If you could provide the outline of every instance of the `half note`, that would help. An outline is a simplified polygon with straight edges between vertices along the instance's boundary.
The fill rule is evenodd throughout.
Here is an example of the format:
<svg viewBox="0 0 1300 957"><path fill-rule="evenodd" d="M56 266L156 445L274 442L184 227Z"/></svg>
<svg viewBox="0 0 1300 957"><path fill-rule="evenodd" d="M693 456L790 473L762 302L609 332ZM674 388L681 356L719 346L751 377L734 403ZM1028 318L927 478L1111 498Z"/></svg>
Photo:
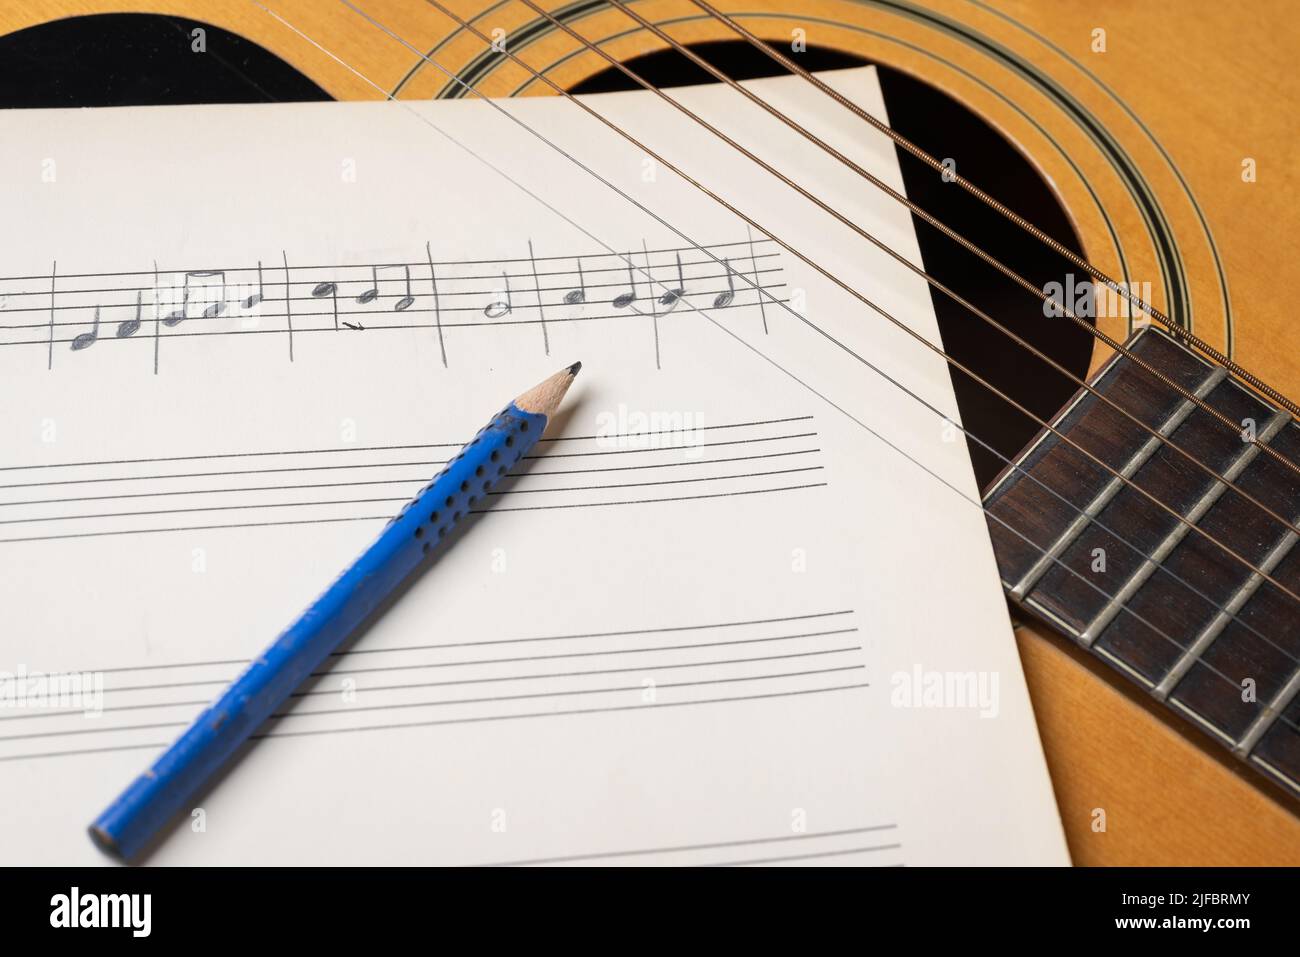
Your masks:
<svg viewBox="0 0 1300 957"><path fill-rule="evenodd" d="M511 293L508 273L503 271L502 275L504 287L505 301L493 301L486 306L483 311L485 316L489 318L499 318L512 313Z"/></svg>

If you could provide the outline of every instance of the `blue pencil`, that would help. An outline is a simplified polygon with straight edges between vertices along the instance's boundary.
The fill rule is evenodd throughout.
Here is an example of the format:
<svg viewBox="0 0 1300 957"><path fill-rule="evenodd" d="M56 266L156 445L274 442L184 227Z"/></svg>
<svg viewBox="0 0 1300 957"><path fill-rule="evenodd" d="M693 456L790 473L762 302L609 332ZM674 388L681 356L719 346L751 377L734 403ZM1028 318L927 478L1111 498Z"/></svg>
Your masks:
<svg viewBox="0 0 1300 957"><path fill-rule="evenodd" d="M446 535L536 443L582 365L577 362L520 396L478 433L390 523L368 549L174 742L152 767L130 785L90 826L91 838L103 849L128 861L135 857L312 673L419 570Z"/></svg>

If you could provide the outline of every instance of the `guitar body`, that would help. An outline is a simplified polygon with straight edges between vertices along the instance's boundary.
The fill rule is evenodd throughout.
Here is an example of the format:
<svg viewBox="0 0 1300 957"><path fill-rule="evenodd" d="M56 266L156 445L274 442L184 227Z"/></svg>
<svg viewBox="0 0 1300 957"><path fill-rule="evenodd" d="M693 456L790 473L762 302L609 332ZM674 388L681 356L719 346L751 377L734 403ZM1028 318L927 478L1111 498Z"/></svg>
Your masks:
<svg viewBox="0 0 1300 957"><path fill-rule="evenodd" d="M1299 281L1300 191L1291 170L1300 81L1293 64L1300 46L1282 0L1252 4L1248 16L1216 2L1089 0L716 0L716 5L785 53L799 40L811 51L875 63L941 91L1002 135L1054 195L1085 258L1281 392L1300 393L1300 334L1280 293ZM1107 669L1038 623L1024 620L1016 633L1073 859L1079 864L1295 864L1300 857L1298 805ZM263 0L318 47L248 0L155 0L136 9L121 0L13 0L0 11L0 35L86 14L141 12L183 17L237 34L277 56L336 99L375 99L381 90L411 100L465 94L447 76L341 4L307 0ZM526 70L420 0L358 0L358 7L490 97L552 94ZM517 1L445 0L447 5L568 90L609 72L609 63ZM602 0L543 1L546 8L620 60L633 64L667 45ZM639 0L633 8L685 44L741 44L734 32L687 0ZM1099 368L1111 351L1088 340L1087 352L1061 356L1081 373ZM1098 328L1122 342L1136 320L1124 309L1096 318ZM951 155L963 173L962 142L953 142ZM987 350L979 371L996 366L998 356ZM1016 184L985 184L995 196ZM890 101L891 120L907 107Z"/></svg>

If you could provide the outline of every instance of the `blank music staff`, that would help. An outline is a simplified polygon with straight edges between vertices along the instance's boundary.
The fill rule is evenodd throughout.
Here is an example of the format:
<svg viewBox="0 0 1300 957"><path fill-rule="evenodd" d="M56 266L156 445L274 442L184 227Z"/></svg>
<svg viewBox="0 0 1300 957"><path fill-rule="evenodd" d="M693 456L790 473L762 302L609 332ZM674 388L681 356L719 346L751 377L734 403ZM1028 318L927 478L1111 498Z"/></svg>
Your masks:
<svg viewBox="0 0 1300 957"><path fill-rule="evenodd" d="M5 466L0 469L0 548L40 541L195 530L264 527L388 519L465 443L452 435L445 442L380 446L228 452L219 450L207 455ZM722 423L670 422L668 427L544 439L500 488L487 494L471 511L508 513L548 509L586 509L650 505L669 508L683 502L723 500L737 496L790 494L827 485L818 431L811 414L783 418Z"/></svg>
<svg viewBox="0 0 1300 957"><path fill-rule="evenodd" d="M152 348L156 374L166 351L183 341L192 346L211 336L247 336L251 341L282 342L286 359L294 361L294 338L327 333L355 336L414 329L436 337L444 367L455 357L447 339L494 327L513 327L519 334L535 336L538 351L549 355L552 328L562 324L609 321L636 322L642 327L649 356L661 364L661 336L673 317L696 309L733 313L736 322L754 321L756 330L769 331L765 299L786 303L779 249L770 239L751 238L705 247L649 248L643 242L623 253L537 255L533 239L524 243L529 255L513 259L439 261L428 244L408 261L329 265L298 263L286 252L242 266L166 269L114 272L71 272L53 262L47 274L0 277L0 347L28 348L52 370L100 359L105 352L122 348Z"/></svg>
<svg viewBox="0 0 1300 957"><path fill-rule="evenodd" d="M257 737L283 739L362 733L385 735L405 730L446 728L490 722L586 718L641 709L647 714L689 706L717 706L862 693L870 686L855 611L835 607L807 609L797 614L739 616L656 622L617 621L597 631L556 634L444 635L428 642L352 648L337 652L268 724ZM78 667L102 676L102 711L92 719L75 706L0 713L0 764L21 760L70 759L89 754L160 749L248 663L242 660L142 660L126 663L81 662ZM647 681L653 683L654 695L646 696Z"/></svg>

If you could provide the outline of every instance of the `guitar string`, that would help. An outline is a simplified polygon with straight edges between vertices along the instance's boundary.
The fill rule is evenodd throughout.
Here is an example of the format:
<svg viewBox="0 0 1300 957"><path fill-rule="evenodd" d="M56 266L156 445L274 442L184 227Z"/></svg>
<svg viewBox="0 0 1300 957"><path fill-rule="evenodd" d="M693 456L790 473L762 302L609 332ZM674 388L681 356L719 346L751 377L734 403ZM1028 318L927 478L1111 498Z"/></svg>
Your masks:
<svg viewBox="0 0 1300 957"><path fill-rule="evenodd" d="M982 310L860 226L652 84L591 41L530 0L521 1L633 80L793 189L985 323L994 328L1079 387L1086 390L1157 439L1249 501L1292 532L1300 535L1300 528L1241 488L1178 444L1095 389L1086 381ZM1126 357L1170 388L1205 411L1248 444L1254 444L1300 476L1300 466L1253 437L1246 438L1240 423L1236 423L1077 315L1064 303L1056 303L1046 293L965 239L771 105L743 87L633 11L626 9L623 0L608 0L701 67L743 95L832 156L981 257L1046 302L1057 306L1077 325Z"/></svg>
<svg viewBox="0 0 1300 957"><path fill-rule="evenodd" d="M949 487L988 516L1008 528L1011 532L1027 542L1036 550L1044 554L1048 553L1004 521L993 515L978 501L969 498L941 477L933 473L925 466L823 394L734 332L715 320L692 302L688 302L689 309L698 313L717 328L762 359L883 442ZM488 103L577 166L650 216L687 242L707 253L708 251L701 248L691 238L606 180L575 157L567 153L560 147L510 114L499 105L488 99L470 85L455 77L445 68L431 58L429 62L450 78L461 84L470 92L484 99ZM859 355L815 325L783 304L779 304L795 317L809 326L859 362L869 368L884 380L905 393L937 416L946 419L942 412L908 389L865 358ZM366 76L275 12L264 7L256 0L250 0L257 6L285 25L289 29L362 79L385 97L391 100L392 96ZM614 249L566 215L515 181L491 164L451 138L458 145L519 188L561 218L616 255ZM1036 478L1028 475L1022 467L1013 462L962 426L953 423L954 427L1009 464L1012 468L1022 472L1037 482ZM1140 620L1160 636L1182 652L1188 651L1189 647L1181 644L1162 630L1146 622L1124 602L1120 602L1121 609ZM1212 665L1204 661L1198 656L1198 663L1237 690L1240 685ZM1067 572L1080 578L1087 584L1107 598L1118 597L1109 595L1094 583L1082 578L1080 574L1064 565L1062 559L1054 557L1051 560L1065 568ZM1290 725L1296 730L1300 730L1278 710L1273 709L1271 700L1264 707L1262 713ZM411 46L386 27L362 12L358 11L362 16L391 37L409 48ZM449 136L425 117L404 104L401 105L415 118L444 136ZM651 284L656 282L652 274L646 270L640 270ZM1252 628L1263 640L1276 647L1272 642L1256 630ZM1227 612L1216 603L1210 602L1217 610ZM1278 649L1288 658L1295 660L1282 649ZM659 282L661 288L667 288L663 283ZM1156 563L1163 568L1163 561ZM1230 614L1235 619L1237 615Z"/></svg>
<svg viewBox="0 0 1300 957"><path fill-rule="evenodd" d="M980 506L978 502L972 502L972 505L974 505L977 507L982 508L982 511L984 511L982 506ZM970 501L970 499L967 499L967 501ZM965 495L962 496L965 497ZM1177 644L1177 642L1174 643ZM957 493L960 494L962 493ZM1014 533L1014 528L1013 531ZM1235 683L1234 686L1235 688ZM942 479L941 481L943 481ZM910 456L909 457L910 459ZM945 483L946 485L946 482Z"/></svg>
<svg viewBox="0 0 1300 957"><path fill-rule="evenodd" d="M764 235L890 322L900 330L1034 422L1080 452L1122 483L1130 487L1192 531L1271 584L1300 606L1300 595L1201 528L1131 479L1126 477L1033 412L869 299L860 292L689 175L580 99L574 97L552 80L527 64L506 47L504 54L602 124L640 149L648 156ZM339 1L384 33L458 82L464 83L417 48L347 0ZM578 161L473 87L464 84L466 88L501 112L504 116L564 155L574 162ZM492 41L479 30L436 0L425 1L490 45ZM803 323L809 321L784 304L779 304ZM590 175L601 178L587 167L582 167ZM669 225L679 235L684 235Z"/></svg>
<svg viewBox="0 0 1300 957"><path fill-rule="evenodd" d="M1186 342L1278 404L1294 416L1300 415L1300 406L1211 346L1159 310L1147 303L1085 259L951 169L946 168L941 161L883 123L749 30L733 17L720 11L706 0L690 0L701 10L733 31L751 45L793 74L798 76L886 136L907 152L960 186L965 191L1128 301L1132 305L1162 324L1176 337ZM625 5L619 0L610 0L621 8Z"/></svg>

